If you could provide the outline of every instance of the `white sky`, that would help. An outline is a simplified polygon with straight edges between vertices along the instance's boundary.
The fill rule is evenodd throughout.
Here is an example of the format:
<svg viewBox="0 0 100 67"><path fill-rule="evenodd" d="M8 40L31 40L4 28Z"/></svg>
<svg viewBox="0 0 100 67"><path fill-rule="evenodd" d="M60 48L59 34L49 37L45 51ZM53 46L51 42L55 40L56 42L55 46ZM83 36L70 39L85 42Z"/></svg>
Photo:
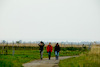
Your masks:
<svg viewBox="0 0 100 67"><path fill-rule="evenodd" d="M100 41L100 0L0 0L0 40L6 40L10 41L15 40L19 40L32 41L36 40L51 41Z"/></svg>

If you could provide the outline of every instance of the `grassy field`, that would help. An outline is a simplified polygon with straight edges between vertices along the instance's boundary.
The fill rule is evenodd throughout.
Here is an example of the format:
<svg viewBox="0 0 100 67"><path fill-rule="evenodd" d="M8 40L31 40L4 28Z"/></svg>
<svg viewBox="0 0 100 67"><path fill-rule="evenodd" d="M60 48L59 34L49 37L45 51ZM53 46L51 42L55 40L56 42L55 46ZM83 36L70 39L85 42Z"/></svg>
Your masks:
<svg viewBox="0 0 100 67"><path fill-rule="evenodd" d="M40 54L38 48L39 47L24 47L26 48L22 47L16 47L14 56L12 56L12 47L6 47L5 46L5 51L6 49L7 48L7 55L3 54L2 55L2 51L1 49L0 51L1 55L0 53L0 67L22 67L22 64L36 59L40 59ZM65 56L78 55L83 52L85 51L81 48L70 47L68 48L61 48L60 55L61 56ZM44 50L43 57L46 58L48 57L48 55L46 51L46 47ZM52 53L52 56L56 56L54 54L54 50ZM2 49L2 47L0 48Z"/></svg>
<svg viewBox="0 0 100 67"><path fill-rule="evenodd" d="M59 66L62 67L100 67L100 46L98 45L93 45L91 49L92 50L87 53L81 54L80 57L75 57L63 60L60 61Z"/></svg>

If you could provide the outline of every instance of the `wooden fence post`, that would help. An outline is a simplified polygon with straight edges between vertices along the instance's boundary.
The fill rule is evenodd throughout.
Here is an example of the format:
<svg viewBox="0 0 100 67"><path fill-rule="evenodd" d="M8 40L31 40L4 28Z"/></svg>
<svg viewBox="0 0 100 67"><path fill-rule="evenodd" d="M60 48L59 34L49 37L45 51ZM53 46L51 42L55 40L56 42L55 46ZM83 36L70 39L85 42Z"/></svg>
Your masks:
<svg viewBox="0 0 100 67"><path fill-rule="evenodd" d="M25 49L25 41L23 44L24 46L24 51Z"/></svg>
<svg viewBox="0 0 100 67"><path fill-rule="evenodd" d="M13 57L15 52L14 47L14 41L12 44L12 55Z"/></svg>
<svg viewBox="0 0 100 67"><path fill-rule="evenodd" d="M5 51L7 56L8 52L8 41L6 45L6 50Z"/></svg>
<svg viewBox="0 0 100 67"><path fill-rule="evenodd" d="M2 54L4 54L4 43L2 43Z"/></svg>
<svg viewBox="0 0 100 67"><path fill-rule="evenodd" d="M91 48L92 42L91 44L90 42L88 49L89 51Z"/></svg>

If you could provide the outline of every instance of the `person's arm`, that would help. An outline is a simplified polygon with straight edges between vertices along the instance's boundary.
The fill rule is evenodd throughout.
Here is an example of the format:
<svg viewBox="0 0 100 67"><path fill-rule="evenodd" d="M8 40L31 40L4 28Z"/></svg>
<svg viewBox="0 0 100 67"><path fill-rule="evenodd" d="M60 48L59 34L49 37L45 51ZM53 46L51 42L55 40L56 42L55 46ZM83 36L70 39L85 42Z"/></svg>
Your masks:
<svg viewBox="0 0 100 67"><path fill-rule="evenodd" d="M44 42L43 44L43 48L45 46Z"/></svg>
<svg viewBox="0 0 100 67"><path fill-rule="evenodd" d="M40 46L42 44L39 43L38 45Z"/></svg>
<svg viewBox="0 0 100 67"><path fill-rule="evenodd" d="M59 52L60 50L60 45L59 47Z"/></svg>
<svg viewBox="0 0 100 67"><path fill-rule="evenodd" d="M48 45L46 48L46 49L48 53Z"/></svg>
<svg viewBox="0 0 100 67"><path fill-rule="evenodd" d="M54 48L54 53L55 51L55 46Z"/></svg>
<svg viewBox="0 0 100 67"><path fill-rule="evenodd" d="M51 45L51 53L53 49L53 48Z"/></svg>

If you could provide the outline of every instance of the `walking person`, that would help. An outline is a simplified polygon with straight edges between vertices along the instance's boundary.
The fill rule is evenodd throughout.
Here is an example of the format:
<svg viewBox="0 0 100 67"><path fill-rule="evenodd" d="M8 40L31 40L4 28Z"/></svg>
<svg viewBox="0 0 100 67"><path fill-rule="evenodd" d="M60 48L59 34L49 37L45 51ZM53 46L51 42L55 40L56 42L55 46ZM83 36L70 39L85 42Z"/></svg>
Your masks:
<svg viewBox="0 0 100 67"><path fill-rule="evenodd" d="M54 49L56 60L58 60L60 48L59 44L57 43L54 48Z"/></svg>
<svg viewBox="0 0 100 67"><path fill-rule="evenodd" d="M38 45L39 45L40 55L41 61L43 58L43 49L45 44L43 44L45 43L41 41Z"/></svg>
<svg viewBox="0 0 100 67"><path fill-rule="evenodd" d="M49 61L51 57L51 53L53 49L51 45L51 43L49 43L49 44L46 49L47 49L47 51L49 59Z"/></svg>

